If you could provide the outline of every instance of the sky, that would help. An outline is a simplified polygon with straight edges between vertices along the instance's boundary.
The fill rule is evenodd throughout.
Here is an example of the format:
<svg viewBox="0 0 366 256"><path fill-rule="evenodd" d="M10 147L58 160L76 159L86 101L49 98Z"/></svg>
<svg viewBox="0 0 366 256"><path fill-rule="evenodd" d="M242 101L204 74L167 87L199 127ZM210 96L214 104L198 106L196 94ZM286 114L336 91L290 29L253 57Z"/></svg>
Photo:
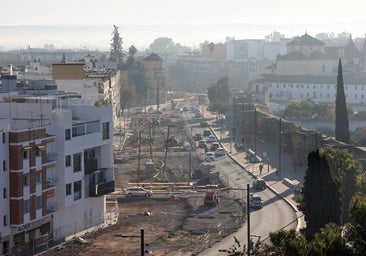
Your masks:
<svg viewBox="0 0 366 256"><path fill-rule="evenodd" d="M109 47L113 25L117 25L126 47L133 45L139 48L146 48L156 37L167 37L172 38L174 42L192 47L196 47L204 41L224 42L226 37L234 37L238 39L263 38L274 31L280 32L289 38L307 33L313 36L321 32L334 33L349 32L354 37L364 37L366 20L364 12L366 8L366 0L308 0L304 1L288 0L228 0L224 1L206 0L136 0L132 1L122 0L64 0L60 1L44 0L0 0L1 13L0 18L0 47L5 48L9 45L34 45L53 44L57 46L70 45L89 47ZM63 30L58 35L35 29L29 26L73 27L84 28L84 32L70 30L69 34ZM34 29L34 34L19 28L19 25Z"/></svg>

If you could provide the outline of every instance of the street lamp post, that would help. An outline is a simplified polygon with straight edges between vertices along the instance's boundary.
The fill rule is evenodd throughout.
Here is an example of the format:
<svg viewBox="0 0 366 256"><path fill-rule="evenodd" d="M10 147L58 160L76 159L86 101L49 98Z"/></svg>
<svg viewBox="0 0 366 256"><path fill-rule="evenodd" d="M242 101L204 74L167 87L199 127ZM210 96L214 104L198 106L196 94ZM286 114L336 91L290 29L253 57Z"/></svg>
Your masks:
<svg viewBox="0 0 366 256"><path fill-rule="evenodd" d="M279 118L279 167L278 172L279 180L281 180L282 158L282 120L283 119Z"/></svg>
<svg viewBox="0 0 366 256"><path fill-rule="evenodd" d="M256 106L254 109L254 158L256 162L257 160L257 115Z"/></svg>

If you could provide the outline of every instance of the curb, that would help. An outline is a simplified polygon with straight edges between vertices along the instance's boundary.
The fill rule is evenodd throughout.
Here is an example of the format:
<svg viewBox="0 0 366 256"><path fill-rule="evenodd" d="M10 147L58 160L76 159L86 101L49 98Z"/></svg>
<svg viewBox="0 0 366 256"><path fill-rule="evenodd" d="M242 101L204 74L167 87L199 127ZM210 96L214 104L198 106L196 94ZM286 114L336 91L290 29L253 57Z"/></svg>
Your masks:
<svg viewBox="0 0 366 256"><path fill-rule="evenodd" d="M302 217L297 216L300 211L298 210L296 206L291 203L287 198L283 197L274 189L270 186L267 186L272 192L283 199L294 211L295 212L297 225L295 230L298 231L301 229L302 225ZM232 156L232 152L228 153L227 147L222 143L221 144L221 140L217 140L227 153L225 154L227 155L237 164L241 167L249 174L254 178L259 178L251 172L241 163ZM209 125L209 128L216 138L218 138L216 131L213 129L211 125ZM205 117L204 117L205 119L207 118Z"/></svg>
<svg viewBox="0 0 366 256"><path fill-rule="evenodd" d="M297 222L296 229L294 230L298 231L300 230L302 225L302 221L300 217L297 216L297 214L299 211L296 206L293 205L289 200L284 197L283 197L274 189L270 186L267 186L270 190L278 196L280 197L293 209L297 217L296 220ZM251 172L241 163L232 156L232 154L227 154L230 158L240 166L249 174L254 178L259 178ZM224 147L226 151L226 147Z"/></svg>

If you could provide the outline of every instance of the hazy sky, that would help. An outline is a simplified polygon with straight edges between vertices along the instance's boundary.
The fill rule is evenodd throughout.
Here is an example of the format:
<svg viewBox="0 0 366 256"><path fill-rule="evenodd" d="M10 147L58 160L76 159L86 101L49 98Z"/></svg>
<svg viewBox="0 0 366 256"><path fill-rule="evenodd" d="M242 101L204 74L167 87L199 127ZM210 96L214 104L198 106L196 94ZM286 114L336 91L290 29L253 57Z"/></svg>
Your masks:
<svg viewBox="0 0 366 256"><path fill-rule="evenodd" d="M1 13L0 18L0 25L110 25L111 29L105 33L109 37L112 30L112 23L126 29L120 32L125 42L139 46L148 46L154 38L161 36L171 37L174 41L191 46L207 40L224 41L226 35L240 39L249 38L261 38L274 31L278 31L289 37L301 35L306 31L312 35L322 32L332 32L336 34L345 31L352 33L353 37L362 37L366 31L366 14L366 0L307 0L303 1L287 0L228 0L224 1L206 0L135 0L131 1L123 0L63 0L59 1L45 0L14 0L10 1L0 0ZM226 24L225 28L221 26L216 29L211 25L209 31L202 27L191 33L175 31L173 25L165 30L153 25L164 25L170 25L181 24L176 28L182 29L186 25ZM2 41L8 42L7 35L1 34L0 39L0 46L4 46ZM236 29L227 29L231 23L236 24ZM78 41L74 34L70 41ZM139 25L133 31L133 25ZM185 30L189 30L193 26L188 26Z"/></svg>

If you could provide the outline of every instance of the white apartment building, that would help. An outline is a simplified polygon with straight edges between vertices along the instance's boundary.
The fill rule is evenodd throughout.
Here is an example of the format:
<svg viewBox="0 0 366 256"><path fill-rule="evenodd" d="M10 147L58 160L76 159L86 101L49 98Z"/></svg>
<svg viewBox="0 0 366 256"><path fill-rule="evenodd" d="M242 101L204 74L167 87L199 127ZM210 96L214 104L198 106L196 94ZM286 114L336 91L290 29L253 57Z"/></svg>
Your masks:
<svg viewBox="0 0 366 256"><path fill-rule="evenodd" d="M104 223L105 213L105 194L109 193L114 191L113 152L112 134L113 122L111 105L97 107L93 106L71 106L69 101L50 96L47 101L60 101L56 103L45 104L41 102L35 103L0 103L0 133L1 137L0 150L0 157L2 165L0 184L1 191L0 206L0 249L1 255L13 252L31 252L45 246L49 242L56 241L92 226Z"/></svg>
<svg viewBox="0 0 366 256"><path fill-rule="evenodd" d="M334 103L336 95L336 76L289 76L281 75L283 76L274 75L272 76L266 76L261 79L256 80L252 85L259 91L263 92L265 95L265 103L274 102L286 104L291 101L299 101L309 99L315 102L324 103ZM354 76L343 76L344 83L344 87L347 104L359 105L360 104L366 104L366 77Z"/></svg>
<svg viewBox="0 0 366 256"><path fill-rule="evenodd" d="M57 85L57 89L67 92L75 92L81 95L84 100L89 100L91 105L100 100L109 99L113 102L113 116L115 119L119 116L121 107L120 102L120 97L121 79L120 70L114 73L110 70L104 70L98 71L94 70L90 71L85 70L85 63L61 63L52 65L52 79L54 79Z"/></svg>
<svg viewBox="0 0 366 256"><path fill-rule="evenodd" d="M10 186L9 182L10 178L9 165L9 145L8 141L9 131L9 124L8 120L0 120L0 162L1 166L0 175L0 187L1 191L0 202L0 255L7 255L10 251L11 230L10 227Z"/></svg>
<svg viewBox="0 0 366 256"><path fill-rule="evenodd" d="M344 46L332 47L328 47L321 41L312 37L306 33L303 36L296 38L287 44L287 54L277 56L276 63L268 67L262 77L256 80L251 83L252 90L257 93L257 97L265 103L274 102L282 104L286 104L291 101L298 101L306 99L310 99L315 102L328 103L335 103L338 64L340 58L342 61L344 86L347 104L360 105L366 104L366 79L364 72L366 66L362 57L366 54L366 43L361 50L357 48L353 42L352 38L350 38L348 44Z"/></svg>

